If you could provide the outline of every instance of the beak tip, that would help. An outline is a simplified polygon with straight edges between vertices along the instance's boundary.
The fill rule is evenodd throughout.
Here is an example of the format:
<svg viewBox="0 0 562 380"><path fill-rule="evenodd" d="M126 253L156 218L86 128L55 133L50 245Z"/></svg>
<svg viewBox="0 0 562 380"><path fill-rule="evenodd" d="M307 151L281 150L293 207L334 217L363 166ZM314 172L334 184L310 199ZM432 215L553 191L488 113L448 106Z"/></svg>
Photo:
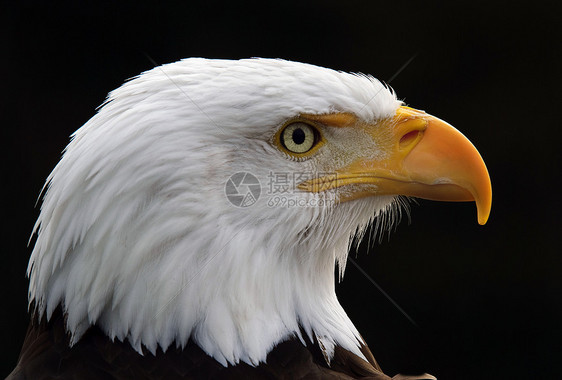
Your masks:
<svg viewBox="0 0 562 380"><path fill-rule="evenodd" d="M484 225L487 223L488 218L487 214L486 216L483 216L479 215L478 218L478 224L483 226Z"/></svg>
<svg viewBox="0 0 562 380"><path fill-rule="evenodd" d="M487 202L480 202L476 201L477 209L477 217L479 225L485 225L487 222L489 218L491 211L491 194L486 201Z"/></svg>

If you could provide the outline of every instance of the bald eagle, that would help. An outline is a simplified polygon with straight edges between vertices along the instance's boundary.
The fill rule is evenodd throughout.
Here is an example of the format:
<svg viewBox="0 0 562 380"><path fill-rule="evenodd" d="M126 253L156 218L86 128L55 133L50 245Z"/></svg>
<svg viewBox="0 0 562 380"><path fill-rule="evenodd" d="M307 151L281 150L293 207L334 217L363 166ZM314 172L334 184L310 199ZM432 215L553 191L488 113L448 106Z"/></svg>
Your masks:
<svg viewBox="0 0 562 380"><path fill-rule="evenodd" d="M302 63L272 59L219 60L187 59L148 70L112 92L93 118L75 132L62 157L46 181L40 215L33 230L37 237L28 268L31 321L18 363L9 378L263 378L388 379L338 301L335 291L335 270L343 276L350 242L378 218L390 217L400 209L400 196L449 201L476 201L479 224L485 224L491 208L491 184L486 167L477 150L461 133L440 119L402 104L391 89L369 75L345 73Z"/></svg>

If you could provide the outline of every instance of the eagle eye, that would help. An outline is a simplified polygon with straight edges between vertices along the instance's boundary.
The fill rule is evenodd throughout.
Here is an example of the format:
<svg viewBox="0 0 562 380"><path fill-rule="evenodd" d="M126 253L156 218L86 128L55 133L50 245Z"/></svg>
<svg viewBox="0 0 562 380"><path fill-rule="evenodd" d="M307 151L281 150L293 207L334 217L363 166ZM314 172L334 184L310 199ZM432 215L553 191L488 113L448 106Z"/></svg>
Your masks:
<svg viewBox="0 0 562 380"><path fill-rule="evenodd" d="M306 123L298 121L300 122L295 122L288 125L283 129L280 135L280 142L285 149L292 153L301 154L310 151L318 141L318 131L312 126Z"/></svg>

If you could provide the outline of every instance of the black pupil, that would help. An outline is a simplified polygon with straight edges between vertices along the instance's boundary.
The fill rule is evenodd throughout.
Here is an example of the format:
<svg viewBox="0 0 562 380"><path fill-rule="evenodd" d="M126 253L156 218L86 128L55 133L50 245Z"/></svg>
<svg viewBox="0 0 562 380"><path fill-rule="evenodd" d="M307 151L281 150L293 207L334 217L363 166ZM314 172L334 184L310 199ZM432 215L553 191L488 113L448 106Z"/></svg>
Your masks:
<svg viewBox="0 0 562 380"><path fill-rule="evenodd" d="M305 140L305 132L300 128L298 128L294 130L292 134L292 139L294 143L298 145L302 144Z"/></svg>

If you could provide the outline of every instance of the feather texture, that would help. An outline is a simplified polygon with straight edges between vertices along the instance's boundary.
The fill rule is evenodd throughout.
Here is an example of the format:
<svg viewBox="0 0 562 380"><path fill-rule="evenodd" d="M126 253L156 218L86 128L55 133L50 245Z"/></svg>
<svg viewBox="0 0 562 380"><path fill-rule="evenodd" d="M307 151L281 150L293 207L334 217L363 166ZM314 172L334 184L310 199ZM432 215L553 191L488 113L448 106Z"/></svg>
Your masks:
<svg viewBox="0 0 562 380"><path fill-rule="evenodd" d="M37 239L27 271L30 278L29 299L40 315L49 319L60 305L64 311L71 345L77 344L90 326L97 325L110 339L127 340L137 352L167 350L170 346L185 347L191 340L224 366L241 362L255 366L266 360L268 354L278 343L296 338L322 341L330 360L338 346L362 358L362 339L336 298L334 278L337 263L343 275L349 245L355 233L361 233L374 218L394 208L394 197L372 197L325 207L268 207L268 202L275 196L264 191L252 207L238 208L229 203L224 192L225 182L236 172L250 172L264 185L272 172L293 173L329 172L355 158L339 141L347 140L371 150L371 155L383 155L372 140L358 132L327 128L326 139L333 143L317 156L308 160L292 160L271 144L272 137L285 120L306 113L350 112L367 121L392 117L401 103L391 90L373 78L283 60L251 59L239 61L188 59L149 70L112 92L94 117L73 134L62 158L48 178L40 215L35 227ZM339 197L335 191L316 194L298 192L293 186L288 193L296 200L330 203Z"/></svg>

